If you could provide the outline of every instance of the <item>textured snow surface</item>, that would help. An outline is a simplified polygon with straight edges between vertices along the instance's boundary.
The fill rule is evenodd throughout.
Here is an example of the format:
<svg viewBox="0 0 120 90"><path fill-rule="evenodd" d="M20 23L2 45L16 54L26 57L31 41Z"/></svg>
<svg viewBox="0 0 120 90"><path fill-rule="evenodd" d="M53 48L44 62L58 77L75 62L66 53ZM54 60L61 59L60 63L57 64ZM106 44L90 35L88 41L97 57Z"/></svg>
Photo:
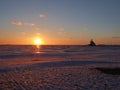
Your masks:
<svg viewBox="0 0 120 90"><path fill-rule="evenodd" d="M0 90L120 90L120 75L118 75L106 74L94 68L120 68L120 47L113 47L109 46L103 47L91 47L71 46L50 46L42 47L40 53L35 53L33 48L30 46L1 46L0 49Z"/></svg>
<svg viewBox="0 0 120 90"><path fill-rule="evenodd" d="M7 68L1 69L0 74L0 90L120 90L120 76L118 75L113 75L101 73L101 72L95 69L94 69L96 65L90 66L71 66L53 67L40 67L40 65L39 64L36 64L32 65L26 65L18 67Z"/></svg>

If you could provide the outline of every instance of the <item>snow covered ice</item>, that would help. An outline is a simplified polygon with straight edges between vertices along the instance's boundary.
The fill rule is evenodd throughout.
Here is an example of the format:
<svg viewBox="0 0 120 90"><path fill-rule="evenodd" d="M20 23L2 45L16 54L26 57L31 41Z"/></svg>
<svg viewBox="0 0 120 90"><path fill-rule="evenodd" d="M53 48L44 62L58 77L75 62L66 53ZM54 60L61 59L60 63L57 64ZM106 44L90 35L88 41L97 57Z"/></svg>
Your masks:
<svg viewBox="0 0 120 90"><path fill-rule="evenodd" d="M120 47L118 46L106 46L102 47L102 46L93 47L81 46L41 46L40 51L40 53L36 53L36 50L34 46L0 46L0 90L9 90L13 89L18 90L120 90L120 75L118 74L119 75L108 74L96 69L97 68L120 68Z"/></svg>

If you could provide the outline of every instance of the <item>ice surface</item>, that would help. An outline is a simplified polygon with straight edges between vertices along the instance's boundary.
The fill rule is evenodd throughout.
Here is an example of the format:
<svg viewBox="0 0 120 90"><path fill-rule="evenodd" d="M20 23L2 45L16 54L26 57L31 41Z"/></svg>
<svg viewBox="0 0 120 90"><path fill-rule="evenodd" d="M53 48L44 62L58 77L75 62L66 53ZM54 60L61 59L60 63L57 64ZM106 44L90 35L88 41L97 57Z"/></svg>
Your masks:
<svg viewBox="0 0 120 90"><path fill-rule="evenodd" d="M0 46L0 90L9 90L13 89L18 90L120 90L120 75L118 75L106 74L96 69L97 68L120 68L120 47L111 46L99 47L75 46L41 46L40 51L40 53L36 53L36 48L33 46Z"/></svg>

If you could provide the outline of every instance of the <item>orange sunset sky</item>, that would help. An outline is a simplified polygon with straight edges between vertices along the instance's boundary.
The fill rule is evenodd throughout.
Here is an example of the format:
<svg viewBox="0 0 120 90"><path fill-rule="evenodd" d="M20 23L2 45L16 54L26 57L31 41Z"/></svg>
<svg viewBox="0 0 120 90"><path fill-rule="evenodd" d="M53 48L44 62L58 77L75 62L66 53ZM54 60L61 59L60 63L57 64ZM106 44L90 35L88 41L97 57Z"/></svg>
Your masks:
<svg viewBox="0 0 120 90"><path fill-rule="evenodd" d="M41 44L50 45L85 45L90 43L88 42L92 39L98 44L116 45L120 45L120 0L1 0L0 5L0 44L30 44L35 44L35 40L39 38L42 42Z"/></svg>

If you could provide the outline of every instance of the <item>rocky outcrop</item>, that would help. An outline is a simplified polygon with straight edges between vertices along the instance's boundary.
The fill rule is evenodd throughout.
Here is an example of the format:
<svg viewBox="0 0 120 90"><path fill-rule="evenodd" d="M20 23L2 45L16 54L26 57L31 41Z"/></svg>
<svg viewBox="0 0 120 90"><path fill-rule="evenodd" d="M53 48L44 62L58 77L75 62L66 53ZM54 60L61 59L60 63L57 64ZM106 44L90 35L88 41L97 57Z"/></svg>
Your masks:
<svg viewBox="0 0 120 90"><path fill-rule="evenodd" d="M89 46L96 46L95 42L92 40L91 39Z"/></svg>

